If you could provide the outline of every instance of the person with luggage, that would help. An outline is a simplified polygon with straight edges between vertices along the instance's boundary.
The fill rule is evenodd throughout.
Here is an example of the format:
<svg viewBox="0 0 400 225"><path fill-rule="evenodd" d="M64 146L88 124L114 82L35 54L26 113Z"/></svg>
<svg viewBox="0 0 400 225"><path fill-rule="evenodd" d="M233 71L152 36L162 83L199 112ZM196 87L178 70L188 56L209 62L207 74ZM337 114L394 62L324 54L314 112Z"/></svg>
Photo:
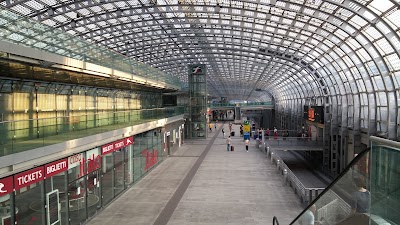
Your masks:
<svg viewBox="0 0 400 225"><path fill-rule="evenodd" d="M226 140L227 147L227 151L230 151L231 143L232 139L231 141L230 135Z"/></svg>
<svg viewBox="0 0 400 225"><path fill-rule="evenodd" d="M249 146L249 141L250 143L249 139L246 138L245 141L245 145L247 153L248 152Z"/></svg>

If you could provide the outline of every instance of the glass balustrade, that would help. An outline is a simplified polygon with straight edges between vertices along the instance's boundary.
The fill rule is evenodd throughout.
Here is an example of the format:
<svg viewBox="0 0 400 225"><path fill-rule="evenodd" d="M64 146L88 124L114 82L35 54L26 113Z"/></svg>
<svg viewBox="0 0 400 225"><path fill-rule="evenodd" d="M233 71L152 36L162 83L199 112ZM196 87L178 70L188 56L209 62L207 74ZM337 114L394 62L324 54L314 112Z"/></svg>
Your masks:
<svg viewBox="0 0 400 225"><path fill-rule="evenodd" d="M184 107L168 107L166 108L160 108L124 111L110 112L100 112L92 114L84 114L59 117L34 119L15 121L6 121L0 122L0 156L3 156L25 151L36 148L50 145L105 132L160 119L184 114Z"/></svg>
<svg viewBox="0 0 400 225"><path fill-rule="evenodd" d="M354 159L338 177L320 194L299 216L295 218L291 224L315 224L311 222L324 225L346 225L350 224L359 225L391 225L400 224L400 163L400 143L376 137L370 137L371 143L371 147L358 155Z"/></svg>

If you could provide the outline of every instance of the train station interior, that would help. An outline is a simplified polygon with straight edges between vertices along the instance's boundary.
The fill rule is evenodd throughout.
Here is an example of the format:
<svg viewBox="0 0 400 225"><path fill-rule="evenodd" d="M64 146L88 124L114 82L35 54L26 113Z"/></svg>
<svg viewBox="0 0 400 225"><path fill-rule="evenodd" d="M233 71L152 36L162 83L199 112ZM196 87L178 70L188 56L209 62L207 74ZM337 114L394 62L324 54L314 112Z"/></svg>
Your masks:
<svg viewBox="0 0 400 225"><path fill-rule="evenodd" d="M400 125L400 0L2 0L0 7L0 225L78 225L82 224L197 225L247 224L340 225L400 225Z"/></svg>

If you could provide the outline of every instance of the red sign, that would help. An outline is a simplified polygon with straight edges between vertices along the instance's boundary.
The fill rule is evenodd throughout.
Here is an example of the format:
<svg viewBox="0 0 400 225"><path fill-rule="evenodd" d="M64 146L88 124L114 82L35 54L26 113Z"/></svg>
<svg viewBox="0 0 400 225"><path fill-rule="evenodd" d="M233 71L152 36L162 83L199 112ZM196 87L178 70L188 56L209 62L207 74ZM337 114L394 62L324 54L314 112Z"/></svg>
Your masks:
<svg viewBox="0 0 400 225"><path fill-rule="evenodd" d="M87 173L90 173L96 170L101 168L101 156L99 155L95 156L93 153L92 156L88 158L87 163Z"/></svg>
<svg viewBox="0 0 400 225"><path fill-rule="evenodd" d="M112 152L117 151L117 150L132 144L134 143L133 137L127 137L129 138L122 139L112 143L110 143L106 145L102 146L102 155L105 155Z"/></svg>
<svg viewBox="0 0 400 225"><path fill-rule="evenodd" d="M151 152L147 149L143 150L141 153L142 156L146 158L146 162L144 170L147 171L149 169L158 162L158 151L153 148Z"/></svg>
<svg viewBox="0 0 400 225"><path fill-rule="evenodd" d="M68 159L66 158L64 159L50 163L50 164L45 165L45 177L49 177L53 176L57 174L68 170Z"/></svg>
<svg viewBox="0 0 400 225"><path fill-rule="evenodd" d="M43 180L44 178L45 173L44 172L44 166L43 166L23 172L14 176L14 181L15 189L18 190L31 184L36 183Z"/></svg>
<svg viewBox="0 0 400 225"><path fill-rule="evenodd" d="M12 192L13 190L13 180L12 176L8 177L5 178L1 179L0 180L0 196L2 196Z"/></svg>

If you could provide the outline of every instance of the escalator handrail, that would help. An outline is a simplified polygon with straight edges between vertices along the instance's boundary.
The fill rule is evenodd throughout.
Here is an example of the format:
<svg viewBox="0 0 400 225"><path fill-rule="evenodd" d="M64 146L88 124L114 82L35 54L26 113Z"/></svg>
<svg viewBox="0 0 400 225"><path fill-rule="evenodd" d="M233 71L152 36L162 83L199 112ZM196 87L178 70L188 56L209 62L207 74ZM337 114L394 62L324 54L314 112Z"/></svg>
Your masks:
<svg viewBox="0 0 400 225"><path fill-rule="evenodd" d="M279 224L278 220L276 216L274 216L273 219L273 225L279 225Z"/></svg>
<svg viewBox="0 0 400 225"><path fill-rule="evenodd" d="M307 210L314 204L339 181L355 164L363 157L368 153L370 152L370 148L367 148L364 150L353 159L338 176L333 180L331 184L328 185L321 194L316 197L300 214L290 223L290 225L294 224Z"/></svg>

